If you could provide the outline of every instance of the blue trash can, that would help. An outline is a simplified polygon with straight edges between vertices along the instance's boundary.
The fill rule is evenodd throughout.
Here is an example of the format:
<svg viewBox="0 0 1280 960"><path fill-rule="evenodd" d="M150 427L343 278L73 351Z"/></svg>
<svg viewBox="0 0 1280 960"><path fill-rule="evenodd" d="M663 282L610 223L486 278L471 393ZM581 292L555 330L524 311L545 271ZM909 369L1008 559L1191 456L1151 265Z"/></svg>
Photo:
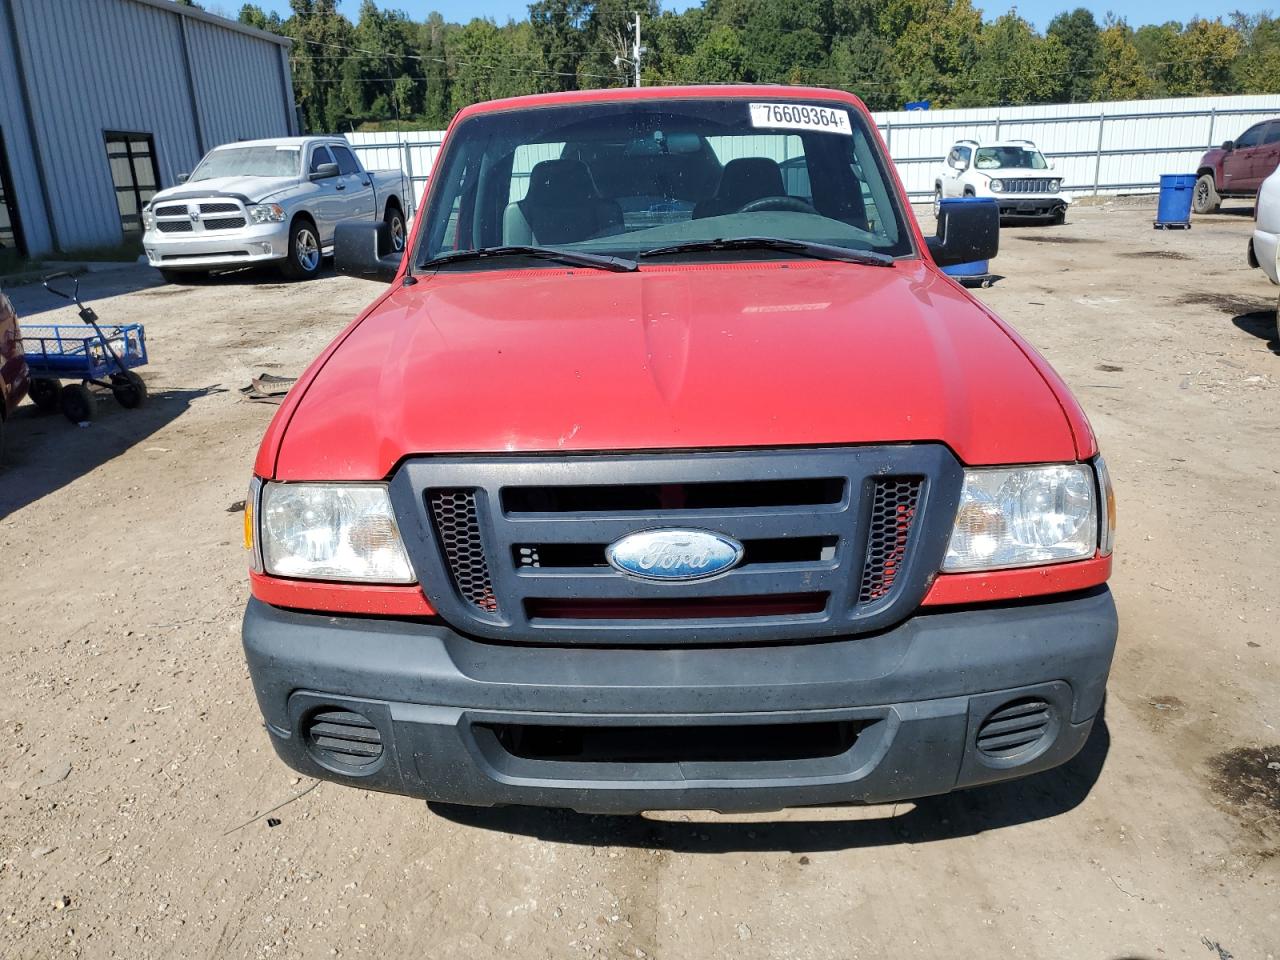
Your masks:
<svg viewBox="0 0 1280 960"><path fill-rule="evenodd" d="M1161 174L1157 216L1152 226L1157 229L1190 229L1191 225L1190 221L1193 193L1197 178L1195 174Z"/></svg>

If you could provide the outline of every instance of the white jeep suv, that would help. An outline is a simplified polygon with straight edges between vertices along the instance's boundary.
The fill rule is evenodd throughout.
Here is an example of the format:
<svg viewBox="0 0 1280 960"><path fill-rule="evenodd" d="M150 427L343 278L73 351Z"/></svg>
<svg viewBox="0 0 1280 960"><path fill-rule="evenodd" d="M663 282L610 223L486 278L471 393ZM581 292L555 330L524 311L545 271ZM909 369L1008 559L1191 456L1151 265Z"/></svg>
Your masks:
<svg viewBox="0 0 1280 960"><path fill-rule="evenodd" d="M954 145L935 178L934 203L936 214L938 203L944 198L969 196L997 199L1002 219L1025 218L1048 219L1055 223L1064 223L1070 199L1061 193L1062 177L1053 174L1053 168L1033 142L1026 140L1003 140L983 143L973 140L961 140Z"/></svg>

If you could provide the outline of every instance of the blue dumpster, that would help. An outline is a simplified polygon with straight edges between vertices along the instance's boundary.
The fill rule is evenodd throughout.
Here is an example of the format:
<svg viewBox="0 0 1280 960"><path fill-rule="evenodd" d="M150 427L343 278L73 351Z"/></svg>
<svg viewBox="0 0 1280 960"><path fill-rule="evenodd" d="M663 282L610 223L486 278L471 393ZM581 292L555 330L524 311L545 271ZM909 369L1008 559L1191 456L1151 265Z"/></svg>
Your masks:
<svg viewBox="0 0 1280 960"><path fill-rule="evenodd" d="M1190 229L1191 225L1190 221L1193 193L1197 178L1195 174L1168 174L1160 176L1160 189L1157 216L1152 226L1157 229Z"/></svg>

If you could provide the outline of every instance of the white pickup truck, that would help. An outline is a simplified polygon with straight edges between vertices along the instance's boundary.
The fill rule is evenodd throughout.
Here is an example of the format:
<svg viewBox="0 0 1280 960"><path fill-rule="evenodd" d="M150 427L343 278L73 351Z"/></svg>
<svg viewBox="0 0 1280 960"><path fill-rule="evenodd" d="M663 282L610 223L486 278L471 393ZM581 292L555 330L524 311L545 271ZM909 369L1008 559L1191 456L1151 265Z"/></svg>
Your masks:
<svg viewBox="0 0 1280 960"><path fill-rule="evenodd" d="M308 279L318 274L323 256L331 253L335 224L350 220L384 220L394 252L404 248L413 195L410 182L400 170L366 171L346 141L339 137L297 137L241 142L221 146L208 153L189 176L179 176L180 185L158 192L143 211L143 245L149 261L170 282L182 282L193 274L232 269L272 260L289 279Z"/></svg>

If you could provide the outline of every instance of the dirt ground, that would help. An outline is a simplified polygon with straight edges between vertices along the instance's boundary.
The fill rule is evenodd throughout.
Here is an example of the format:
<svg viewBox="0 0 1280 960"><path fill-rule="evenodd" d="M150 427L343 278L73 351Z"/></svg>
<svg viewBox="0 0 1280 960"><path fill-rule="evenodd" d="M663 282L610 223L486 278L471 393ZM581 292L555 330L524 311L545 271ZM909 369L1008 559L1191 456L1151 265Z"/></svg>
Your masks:
<svg viewBox="0 0 1280 960"><path fill-rule="evenodd" d="M84 287L105 320L144 320L151 345L150 405L129 413L107 399L87 429L24 407L10 425L6 469L0 476L0 732L0 955L7 957L276 957L765 958L950 957L1274 959L1280 952L1280 585L1280 351L1273 318L1277 289L1243 259L1252 223L1245 209L1197 220L1191 232L1155 232L1149 203L1078 207L1067 226L1005 230L995 286L978 292L1048 356L1086 405L1116 479L1121 523L1114 589L1123 623L1104 721L1073 764L1035 779L917 804L734 817L705 814L612 818L533 810L457 811L297 778L271 752L251 690L237 634L246 590L239 513L255 448L274 407L245 401L237 390L258 372L295 375L377 290L373 284L335 276L296 286L258 275L170 288L145 268L87 276ZM75 319L33 286L9 292L27 322Z"/></svg>

